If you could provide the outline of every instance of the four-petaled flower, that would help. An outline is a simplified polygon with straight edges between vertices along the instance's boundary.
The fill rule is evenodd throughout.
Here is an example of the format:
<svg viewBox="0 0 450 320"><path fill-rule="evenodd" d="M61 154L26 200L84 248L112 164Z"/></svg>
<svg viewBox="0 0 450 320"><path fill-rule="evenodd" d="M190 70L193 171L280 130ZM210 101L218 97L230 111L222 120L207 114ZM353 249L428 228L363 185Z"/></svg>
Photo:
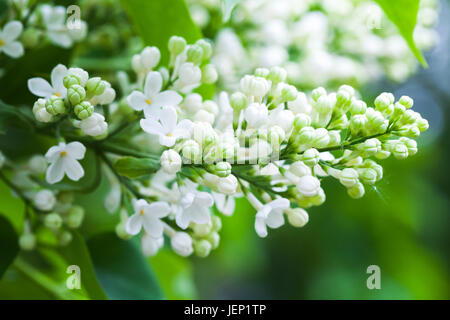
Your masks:
<svg viewBox="0 0 450 320"><path fill-rule="evenodd" d="M51 84L43 78L36 77L28 80L28 88L34 95L45 98L48 98L52 96L56 96L60 98L66 98L67 90L64 86L63 81L64 77L69 73L67 69L63 64L59 64L51 71Z"/></svg>
<svg viewBox="0 0 450 320"><path fill-rule="evenodd" d="M191 190L186 192L180 202L176 216L176 222L179 227L183 229L187 228L191 222L198 224L206 224L210 223L211 219L210 209L209 208L213 206L214 202L212 197L209 193L205 192L201 192L196 190Z"/></svg>
<svg viewBox="0 0 450 320"><path fill-rule="evenodd" d="M267 232L267 226L274 229L281 227L284 223L283 211L289 208L290 204L289 200L284 198L280 198L272 201L262 206L258 211L256 215L255 225L255 229L257 233L260 237L266 237L268 233Z"/></svg>
<svg viewBox="0 0 450 320"><path fill-rule="evenodd" d="M163 222L159 219L166 217L170 213L170 209L169 205L165 202L160 201L151 203L150 204L146 201L142 199L137 200L133 200L134 214L127 220L126 229L127 233L134 235L138 234L143 227L146 233L152 237L157 239L162 237L164 227Z"/></svg>
<svg viewBox="0 0 450 320"><path fill-rule="evenodd" d="M144 93L134 90L127 98L127 103L134 109L138 111L144 110L145 117L152 117L158 120L161 112L161 107L166 106L177 106L182 101L182 97L176 92L171 90L161 91L163 83L161 73L153 71L148 74L145 80L144 89Z"/></svg>
<svg viewBox="0 0 450 320"><path fill-rule="evenodd" d="M18 41L16 40L22 32L23 27L21 22L17 21L9 21L4 27L2 31L0 28L0 53L3 52L7 55L13 58L17 58L24 54L24 50L23 45Z"/></svg>
<svg viewBox="0 0 450 320"><path fill-rule="evenodd" d="M83 159L86 151L85 146L79 142L72 142L68 144L61 142L56 146L52 146L47 152L45 156L50 165L47 170L46 177L47 182L51 184L56 183L62 180L65 174L72 180L77 181L84 175L84 171L78 160Z"/></svg>
<svg viewBox="0 0 450 320"><path fill-rule="evenodd" d="M182 120L177 125L177 115L176 110L172 107L162 107L159 121L152 118L141 119L140 124L143 130L150 134L154 134L159 136L159 143L164 146L170 147L174 145L177 139L182 138L188 138L191 134L193 126L192 122L187 119Z"/></svg>

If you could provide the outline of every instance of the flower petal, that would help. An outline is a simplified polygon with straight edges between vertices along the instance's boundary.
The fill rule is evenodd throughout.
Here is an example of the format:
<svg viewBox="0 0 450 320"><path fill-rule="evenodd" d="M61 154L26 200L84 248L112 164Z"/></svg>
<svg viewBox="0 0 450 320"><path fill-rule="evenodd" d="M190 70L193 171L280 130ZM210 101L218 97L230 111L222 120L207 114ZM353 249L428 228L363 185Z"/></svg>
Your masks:
<svg viewBox="0 0 450 320"><path fill-rule="evenodd" d="M213 206L214 202L214 201L212 197L209 193L205 192L198 192L196 195L196 197L195 202L201 205L202 206L209 207Z"/></svg>
<svg viewBox="0 0 450 320"><path fill-rule="evenodd" d="M190 222L188 215L184 212L184 210L180 207L177 213L176 218L176 223L180 228L185 229L187 228Z"/></svg>
<svg viewBox="0 0 450 320"><path fill-rule="evenodd" d="M164 146L168 147L172 147L176 142L176 138L172 136L168 136L163 134L160 134L159 137L159 143Z"/></svg>
<svg viewBox="0 0 450 320"><path fill-rule="evenodd" d="M64 48L69 48L72 44L72 40L67 31L68 30L48 30L47 34L51 41L51 42Z"/></svg>
<svg viewBox="0 0 450 320"><path fill-rule="evenodd" d="M46 181L51 184L57 183L58 182L62 180L64 176L64 171L63 162L60 158L58 160L51 164L50 165L47 170L46 175Z"/></svg>
<svg viewBox="0 0 450 320"><path fill-rule="evenodd" d="M132 235L135 235L139 233L142 227L142 218L139 213L135 213L137 214L133 214L127 221L125 228L126 228L126 232Z"/></svg>
<svg viewBox="0 0 450 320"><path fill-rule="evenodd" d="M72 181L77 181L84 176L84 170L80 163L76 160L70 157L71 156L67 156L63 158L62 157L63 162L64 170L69 179L74 180Z"/></svg>
<svg viewBox="0 0 450 320"><path fill-rule="evenodd" d="M54 91L52 87L45 79L41 78L32 78L28 80L28 89L35 95L39 97L42 97L47 98L51 96L52 96L53 92Z"/></svg>
<svg viewBox="0 0 450 320"><path fill-rule="evenodd" d="M23 26L21 22L17 21L10 21L4 26L2 34L3 38L6 42L14 40L20 35L23 29Z"/></svg>
<svg viewBox="0 0 450 320"><path fill-rule="evenodd" d="M162 218L167 216L170 212L170 208L167 202L159 201L157 202L151 203L149 206L149 210L151 214L151 216L158 218Z"/></svg>
<svg viewBox="0 0 450 320"><path fill-rule="evenodd" d="M163 234L163 225L159 219L152 217L148 215L143 215L142 218L142 222L144 229L148 234L154 238L160 238Z"/></svg>
<svg viewBox="0 0 450 320"><path fill-rule="evenodd" d="M172 135L178 139L179 138L189 138L191 135L193 127L193 122L188 119L183 119L183 120L179 122L175 129L174 131L173 129Z"/></svg>
<svg viewBox="0 0 450 320"><path fill-rule="evenodd" d="M50 148L45 155L47 161L51 163L56 161L60 156L60 152L64 150L65 150L66 144L62 142L59 143L59 144Z"/></svg>
<svg viewBox="0 0 450 320"><path fill-rule="evenodd" d="M165 129L165 133L173 133L176 127L177 121L177 115L176 111L173 107L167 106L166 106L162 108L159 120L164 128Z"/></svg>
<svg viewBox="0 0 450 320"><path fill-rule="evenodd" d="M6 54L13 58L17 58L23 55L24 51L23 45L19 42L17 41L13 41L8 43L7 43L3 46L3 50L5 53Z"/></svg>
<svg viewBox="0 0 450 320"><path fill-rule="evenodd" d="M263 218L257 216L255 220L255 230L258 235L258 236L263 238L267 236L267 230L266 225Z"/></svg>
<svg viewBox="0 0 450 320"><path fill-rule="evenodd" d="M79 160L84 158L86 150L86 148L82 143L75 141L66 145L66 149L68 153L68 154L71 158Z"/></svg>
<svg viewBox="0 0 450 320"><path fill-rule="evenodd" d="M153 101L151 102L156 106L176 106L180 104L182 100L182 97L178 93L174 91L169 90L160 93L155 96Z"/></svg>
<svg viewBox="0 0 450 320"><path fill-rule="evenodd" d="M157 121L151 118L140 119L140 125L143 130L148 133L155 134L159 135L164 134L164 130L160 123Z"/></svg>
<svg viewBox="0 0 450 320"><path fill-rule="evenodd" d="M126 98L127 102L130 107L137 111L140 111L149 105L146 102L147 98L146 97L142 92L138 91L134 91Z"/></svg>
<svg viewBox="0 0 450 320"><path fill-rule="evenodd" d="M51 75L51 81L53 89L62 97L65 97L67 89L64 87L63 80L64 78L68 73L66 66L62 65L63 64L59 64L52 70Z"/></svg>
<svg viewBox="0 0 450 320"><path fill-rule="evenodd" d="M269 227L274 229L277 228L281 227L284 223L284 221L283 212L280 210L272 210L267 217L265 221L265 222Z"/></svg>
<svg viewBox="0 0 450 320"><path fill-rule="evenodd" d="M289 208L290 204L289 200L284 198L279 198L274 200L269 203L270 207L274 209L285 209Z"/></svg>
<svg viewBox="0 0 450 320"><path fill-rule="evenodd" d="M153 72L148 73L145 81L144 90L144 94L149 98L155 98L156 94L160 92L162 87L162 77L160 73L155 71L151 71Z"/></svg>

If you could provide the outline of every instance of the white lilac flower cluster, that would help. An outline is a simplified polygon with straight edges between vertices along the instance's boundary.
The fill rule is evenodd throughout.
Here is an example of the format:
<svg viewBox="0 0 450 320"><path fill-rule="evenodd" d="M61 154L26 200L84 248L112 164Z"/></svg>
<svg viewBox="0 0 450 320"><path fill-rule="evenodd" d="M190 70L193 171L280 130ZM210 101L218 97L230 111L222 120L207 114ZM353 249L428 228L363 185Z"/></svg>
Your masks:
<svg viewBox="0 0 450 320"><path fill-rule="evenodd" d="M69 244L73 237L71 231L80 227L84 219L85 212L83 207L74 204L74 195L72 192L53 190L42 185L38 182L45 174L48 170L48 159L49 155L44 156L37 154L31 156L24 162L17 163L9 160L0 152L0 178L4 181L9 181L2 172L4 170L10 170L10 183L15 195L22 198L25 202L27 207L25 214L30 217L26 221L23 232L19 239L19 245L24 250L32 250L38 245L40 240L37 235L50 232L53 238L46 237L47 241L52 241L62 246ZM31 209L37 215L30 215Z"/></svg>
<svg viewBox="0 0 450 320"><path fill-rule="evenodd" d="M378 5L371 1L349 0L310 0L306 1L286 0L273 1L269 0L249 0L240 2L234 10L228 28L218 30L215 40L216 48L213 59L218 68L223 85L234 83L244 74L253 71L255 67L283 66L288 72L289 81L305 89L311 89L320 85L328 88L337 87L342 83L349 83L357 87L385 76L397 82L403 81L416 71L418 63L393 24L389 22ZM421 1L414 39L420 50L427 51L437 43L437 32L432 29L437 19L437 0L432 0ZM210 21L221 8L221 1L201 0L190 0L192 16L204 29L208 30L218 22Z"/></svg>
<svg viewBox="0 0 450 320"><path fill-rule="evenodd" d="M245 196L256 211L254 227L259 237L267 237L268 228L280 228L287 221L293 226L302 228L308 221L307 208L323 204L326 196L321 182L328 177L336 179L345 187L350 197L359 198L383 176L383 168L376 162L392 155L399 160L417 153L416 139L428 126L428 122L412 110L413 100L405 95L396 101L392 93L381 93L369 107L351 86L343 85L335 92L328 92L320 86L307 95L286 82L288 72L281 67L259 68L251 75L246 75L240 80L239 90L233 93L221 92L214 101L206 99L195 89L218 80L216 70L209 62L212 51L211 44L203 39L189 45L183 38L174 36L169 41L170 60L168 66L159 66L161 55L157 47L147 47L131 59L137 82L124 86L130 88L116 110L110 114L113 131L105 138L106 125L102 115L92 110L97 103L111 103L115 95L109 84L99 78L90 78L84 70L59 65L51 72L52 85L40 78L29 79L30 91L41 97L33 108L37 121L50 122L44 131L60 135L58 144L50 148L46 154L46 182L51 184L61 181L65 175L72 180L78 180L85 174L80 162L89 147L102 164L97 170L105 174L111 188L103 203L110 213L120 212L120 221L116 228L117 235L125 239L140 234L143 252L147 255L155 255L167 239L174 251L183 256L197 255L203 258L219 245L221 224L219 213L230 216L234 211L236 198ZM144 134L144 140L157 142L159 148L137 148L133 143L134 138ZM81 130L65 131L59 128L68 118ZM48 202L34 199L36 209Z"/></svg>
<svg viewBox="0 0 450 320"><path fill-rule="evenodd" d="M86 22L80 19L68 19L70 13L66 7L47 4L32 6L26 1L7 1L12 13L8 15L8 21L0 30L0 53L3 53L12 58L20 58L24 53L24 48L33 48L42 43L42 39L47 39L55 45L65 48L71 47L74 43L82 40L86 37L87 31L87 26Z"/></svg>

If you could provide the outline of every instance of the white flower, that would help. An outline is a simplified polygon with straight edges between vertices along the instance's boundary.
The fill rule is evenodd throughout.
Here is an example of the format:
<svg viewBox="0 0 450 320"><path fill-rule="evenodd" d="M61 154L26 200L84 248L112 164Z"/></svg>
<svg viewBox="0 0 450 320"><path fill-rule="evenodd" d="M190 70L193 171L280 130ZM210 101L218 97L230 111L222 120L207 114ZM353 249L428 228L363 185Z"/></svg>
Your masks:
<svg viewBox="0 0 450 320"><path fill-rule="evenodd" d="M183 232L177 232L172 236L171 240L171 244L174 251L178 254L184 257L186 257L192 254L193 250L192 242L192 238L187 233Z"/></svg>
<svg viewBox="0 0 450 320"><path fill-rule="evenodd" d="M221 193L225 194L230 195L234 194L236 191L238 186L238 182L236 177L231 174L226 177L221 177L218 179L217 190Z"/></svg>
<svg viewBox="0 0 450 320"><path fill-rule="evenodd" d="M193 123L188 119L184 119L177 124L177 118L176 110L172 107L164 107L161 111L160 117L160 121L155 120L150 118L141 119L140 124L143 130L150 134L154 134L159 136L159 143L164 146L170 147L174 145L177 139L182 138L187 138L191 135Z"/></svg>
<svg viewBox="0 0 450 320"><path fill-rule="evenodd" d="M181 168L182 162L181 157L175 150L171 149L163 152L160 159L161 165L163 171L169 174L174 174L178 172Z"/></svg>
<svg viewBox="0 0 450 320"><path fill-rule="evenodd" d="M235 201L234 197L230 196L228 196L222 193L212 192L212 194L216 208L219 211L225 215L230 216L234 213L235 207Z"/></svg>
<svg viewBox="0 0 450 320"><path fill-rule="evenodd" d="M24 49L22 43L16 40L22 32L23 26L21 22L17 21L10 21L4 26L3 30L0 28L0 53L3 52L7 55L13 58L17 58L23 55Z"/></svg>
<svg viewBox="0 0 450 320"><path fill-rule="evenodd" d="M296 186L299 192L303 195L307 197L312 197L318 194L320 190L320 181L315 177L311 175L305 175L307 176L302 176L298 181Z"/></svg>
<svg viewBox="0 0 450 320"><path fill-rule="evenodd" d="M292 111L290 110L285 110L283 105L271 111L269 118L269 125L272 126L277 126L283 129L284 132L287 133L291 130L293 125L294 119L294 115Z"/></svg>
<svg viewBox="0 0 450 320"><path fill-rule="evenodd" d="M84 145L79 142L72 142L68 144L61 142L56 146L51 147L47 152L45 156L50 164L47 170L46 177L47 182L51 184L56 183L62 180L65 173L70 180L78 181L84 174L84 170L77 160L83 159L86 151Z"/></svg>
<svg viewBox="0 0 450 320"><path fill-rule="evenodd" d="M53 193L49 190L44 189L36 193L36 194L33 199L33 203L36 208L42 211L48 211L52 210L56 203L56 199Z"/></svg>
<svg viewBox="0 0 450 320"><path fill-rule="evenodd" d="M201 95L197 93L193 93L188 95L184 98L183 105L184 109L188 112L193 114L195 113L202 108L203 100Z"/></svg>
<svg viewBox="0 0 450 320"><path fill-rule="evenodd" d="M258 103L252 103L245 109L244 113L244 117L248 124L251 128L257 128L265 124L267 120L268 116L268 110L266 106L266 105Z"/></svg>
<svg viewBox="0 0 450 320"><path fill-rule="evenodd" d="M40 155L34 155L29 159L28 164L27 164L30 171L34 174L39 175L45 173L47 168L47 161L44 156Z"/></svg>
<svg viewBox="0 0 450 320"><path fill-rule="evenodd" d="M80 121L79 126L83 132L84 133L91 136L98 136L104 134L107 130L108 126L105 120L104 116L98 113L93 113L91 116L85 119Z"/></svg>
<svg viewBox="0 0 450 320"><path fill-rule="evenodd" d="M272 201L262 206L258 211L256 215L255 225L255 229L257 233L260 237L266 237L268 233L267 232L267 226L274 229L281 227L284 223L283 211L289 208L290 203L288 199L283 198L279 198Z"/></svg>
<svg viewBox="0 0 450 320"><path fill-rule="evenodd" d="M155 238L151 236L146 233L144 233L141 238L141 245L143 254L148 257L153 256L154 256L163 245L164 243L164 239L163 237Z"/></svg>
<svg viewBox="0 0 450 320"><path fill-rule="evenodd" d="M51 84L43 78L36 77L28 80L28 87L31 92L35 95L39 97L48 98L52 96L56 96L60 98L66 98L67 90L64 86L63 81L64 77L69 73L67 69L63 64L59 64L51 71Z"/></svg>
<svg viewBox="0 0 450 320"><path fill-rule="evenodd" d="M165 202L160 201L151 203L150 204L146 201L142 199L138 200L133 200L134 213L127 221L126 226L126 230L128 234L134 235L138 234L141 230L143 226L145 232L154 238L158 238L162 237L163 233L163 223L160 219L167 216L170 212L170 206Z"/></svg>
<svg viewBox="0 0 450 320"><path fill-rule="evenodd" d="M186 62L181 65L178 71L178 78L173 85L182 92L187 92L195 88L200 84L201 78L201 69L197 66L190 62Z"/></svg>
<svg viewBox="0 0 450 320"><path fill-rule="evenodd" d="M40 9L45 27L47 31L47 35L53 43L62 47L67 48L71 46L73 42L73 40L67 27L65 22L66 18L66 9L62 6L42 5Z"/></svg>
<svg viewBox="0 0 450 320"><path fill-rule="evenodd" d="M166 106L177 106L182 101L182 97L177 92L169 90L161 92L162 86L162 78L160 72L150 72L146 78L144 86L144 93L137 91L133 91L127 98L127 102L133 109L138 111L143 110L146 117L153 117L158 119L161 111L161 107Z"/></svg>
<svg viewBox="0 0 450 320"><path fill-rule="evenodd" d="M249 96L253 96L257 98L261 98L266 95L270 88L271 83L264 78L260 77L256 77L251 75L246 75L241 79L240 83L240 87L243 93Z"/></svg>
<svg viewBox="0 0 450 320"><path fill-rule="evenodd" d="M209 208L213 206L214 202L212 197L209 193L205 192L201 192L196 190L190 190L184 194L180 202L180 206L176 215L176 223L180 228L185 229L189 226L189 223L193 222L199 224L205 224L210 223L211 217Z"/></svg>
<svg viewBox="0 0 450 320"><path fill-rule="evenodd" d="M111 89L111 84L108 82L106 82L106 87L104 91L101 95L95 96L90 100L90 103L95 106L96 105L101 104L99 105L104 105L109 104L113 102L116 96L116 92L112 87ZM70 73L70 68L69 71Z"/></svg>
<svg viewBox="0 0 450 320"><path fill-rule="evenodd" d="M69 68L68 71L68 75L73 75L77 76L80 80L80 85L84 87L89 79L89 75L88 72L80 68Z"/></svg>
<svg viewBox="0 0 450 320"><path fill-rule="evenodd" d="M308 100L306 96L303 92L298 92L297 97L294 101L289 101L287 104L289 109L296 114L299 113L310 114L312 109L312 107L308 102Z"/></svg>
<svg viewBox="0 0 450 320"><path fill-rule="evenodd" d="M47 111L45 106L46 100L42 98L40 98L34 103L32 111L37 121L47 123L47 122L51 122L54 118L54 116Z"/></svg>

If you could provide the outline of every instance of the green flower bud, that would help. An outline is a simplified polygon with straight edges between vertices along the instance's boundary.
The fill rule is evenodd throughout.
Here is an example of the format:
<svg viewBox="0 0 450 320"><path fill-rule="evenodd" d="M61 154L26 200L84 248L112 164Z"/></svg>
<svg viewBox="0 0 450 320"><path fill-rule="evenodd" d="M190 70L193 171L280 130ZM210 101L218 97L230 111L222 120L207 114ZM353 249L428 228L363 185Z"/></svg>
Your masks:
<svg viewBox="0 0 450 320"><path fill-rule="evenodd" d="M68 89L72 86L76 85L80 85L81 83L81 81L79 77L75 75L71 74L64 77L63 81L63 85Z"/></svg>
<svg viewBox="0 0 450 320"><path fill-rule="evenodd" d="M364 161L364 167L369 168L370 168L376 171L377 175L376 181L378 181L382 179L383 175L383 170L382 166L378 164L375 161L368 159Z"/></svg>
<svg viewBox="0 0 450 320"><path fill-rule="evenodd" d="M66 218L66 223L69 228L79 228L81 225L83 221L85 212L84 213L84 208L80 206L72 206L70 209L68 214Z"/></svg>
<svg viewBox="0 0 450 320"><path fill-rule="evenodd" d="M125 223L121 222L117 224L115 228L116 235L121 239L126 240L130 239L132 236L127 232L125 227Z"/></svg>
<svg viewBox="0 0 450 320"><path fill-rule="evenodd" d="M194 45L189 46L187 50L187 61L195 64L198 65L202 62L204 53L202 47L198 45L194 44Z"/></svg>
<svg viewBox="0 0 450 320"><path fill-rule="evenodd" d="M341 142L341 138L340 131L338 130L331 130L327 132L329 133L328 134L330 139L329 144L329 146L336 146L340 144Z"/></svg>
<svg viewBox="0 0 450 320"><path fill-rule="evenodd" d="M19 238L19 247L23 250L30 251L34 249L36 245L36 238L34 234L30 233L23 233Z"/></svg>
<svg viewBox="0 0 450 320"><path fill-rule="evenodd" d="M194 224L196 223L192 224L192 229L196 236L201 237L205 237L210 234L210 233L212 229L212 225L207 223L205 224Z"/></svg>
<svg viewBox="0 0 450 320"><path fill-rule="evenodd" d="M374 169L368 168L364 168L366 169L360 169L358 173L359 173L359 179L360 179L362 183L372 185L377 181L377 173Z"/></svg>
<svg viewBox="0 0 450 320"><path fill-rule="evenodd" d="M202 67L202 82L207 84L211 84L216 82L218 78L218 74L216 68L211 64L209 64Z"/></svg>
<svg viewBox="0 0 450 320"><path fill-rule="evenodd" d="M72 240L73 236L72 235L69 231L62 231L59 236L58 239L59 243L61 246L65 246L69 244Z"/></svg>
<svg viewBox="0 0 450 320"><path fill-rule="evenodd" d="M342 114L340 117L332 122L329 127L330 128L341 130L347 129L347 128L349 125L349 121L346 114Z"/></svg>
<svg viewBox="0 0 450 320"><path fill-rule="evenodd" d="M212 230L216 231L217 232L221 230L222 228L222 221L219 216L213 215L211 219L212 223Z"/></svg>
<svg viewBox="0 0 450 320"><path fill-rule="evenodd" d="M197 46L198 44L203 50L203 59L208 59L211 57L212 53L212 47L211 43L203 39L201 39L196 42Z"/></svg>
<svg viewBox="0 0 450 320"><path fill-rule="evenodd" d="M406 110L405 106L401 104L398 102L397 101L394 105L394 110L390 119L390 121L394 121L400 118L404 114Z"/></svg>
<svg viewBox="0 0 450 320"><path fill-rule="evenodd" d="M286 70L280 67L276 67L276 66L271 68L269 74L267 75L267 79L271 81L272 81L273 84L276 84L282 82L286 80L287 74Z"/></svg>
<svg viewBox="0 0 450 320"><path fill-rule="evenodd" d="M365 114L367 118L368 122L372 128L377 129L382 129L384 128L385 120L386 120L380 111L377 111L372 108L368 108Z"/></svg>
<svg viewBox="0 0 450 320"><path fill-rule="evenodd" d="M412 156L416 154L418 150L417 146L417 142L415 140L404 137L398 139L404 143L408 150L408 156Z"/></svg>
<svg viewBox="0 0 450 320"><path fill-rule="evenodd" d="M89 94L94 95L98 95L96 96L103 94L103 93L107 87L107 85L105 81L101 80L101 78L99 77L93 77L88 80L86 84L86 88Z"/></svg>
<svg viewBox="0 0 450 320"><path fill-rule="evenodd" d="M302 160L307 166L312 167L318 164L319 160L319 152L314 148L310 148L305 151L302 156Z"/></svg>
<svg viewBox="0 0 450 320"><path fill-rule="evenodd" d="M212 246L210 242L204 239L202 240L196 241L194 244L194 250L196 255L203 258L208 256L210 253L212 249Z"/></svg>
<svg viewBox="0 0 450 320"><path fill-rule="evenodd" d="M351 168L346 168L342 170L340 174L339 180L341 184L348 188L350 188L354 186L359 182L358 177L359 177L358 173L355 169Z"/></svg>
<svg viewBox="0 0 450 320"><path fill-rule="evenodd" d="M168 46L169 52L175 55L177 55L183 52L186 46L186 41L184 38L176 36L172 36L169 40Z"/></svg>
<svg viewBox="0 0 450 320"><path fill-rule="evenodd" d="M216 164L215 163L214 170L215 174L220 177L226 177L230 175L231 173L231 169L232 167L230 163L226 162L220 162Z"/></svg>
<svg viewBox="0 0 450 320"><path fill-rule="evenodd" d="M400 119L400 122L404 124L414 124L419 118L417 113L412 110L406 110Z"/></svg>
<svg viewBox="0 0 450 320"><path fill-rule="evenodd" d="M312 142L312 145L316 148L323 148L329 145L330 139L328 132L325 128L317 128L316 130L315 128L314 139Z"/></svg>
<svg viewBox="0 0 450 320"><path fill-rule="evenodd" d="M383 160L388 158L391 154L392 153L386 150L381 150L374 156L378 159Z"/></svg>
<svg viewBox="0 0 450 320"><path fill-rule="evenodd" d="M78 104L86 98L86 92L84 88L82 86L78 85L73 85L68 89L67 94L67 96L72 105L76 105Z"/></svg>
<svg viewBox="0 0 450 320"><path fill-rule="evenodd" d="M301 129L295 137L295 143L301 146L302 145L308 145L312 143L315 137L315 129L311 127L305 127Z"/></svg>
<svg viewBox="0 0 450 320"><path fill-rule="evenodd" d="M288 86L284 86L281 91L281 97L285 102L288 101L294 101L297 97L298 92L296 88L295 87L291 85L286 85Z"/></svg>
<svg viewBox="0 0 450 320"><path fill-rule="evenodd" d="M378 139L374 138L371 138L362 143L357 145L357 149L361 152L364 157L370 157L375 155L379 152L381 151L381 143Z"/></svg>
<svg viewBox="0 0 450 320"><path fill-rule="evenodd" d="M350 130L353 135L357 135L358 134L366 128L368 122L367 118L365 114L355 114L357 115L353 115L350 119L349 126Z"/></svg>
<svg viewBox="0 0 450 320"><path fill-rule="evenodd" d="M364 101L360 100L353 100L351 103L349 112L350 111L353 114L362 114L366 113L367 107L366 103Z"/></svg>
<svg viewBox="0 0 450 320"><path fill-rule="evenodd" d="M293 124L295 130L300 130L303 128L311 125L311 117L306 114L302 113L298 113L297 115L296 113Z"/></svg>
<svg viewBox="0 0 450 320"><path fill-rule="evenodd" d="M319 206L323 204L325 202L326 198L325 192L324 192L322 188L320 188L318 194L310 198L310 204L315 206Z"/></svg>
<svg viewBox="0 0 450 320"><path fill-rule="evenodd" d="M386 109L392 104L393 104L395 99L392 93L383 92L376 98L374 102L376 109L380 111L384 111Z"/></svg>
<svg viewBox="0 0 450 320"><path fill-rule="evenodd" d="M326 90L322 87L317 87L319 88L314 89L311 94L314 101L316 101L322 96L326 96L327 94Z"/></svg>
<svg viewBox="0 0 450 320"><path fill-rule="evenodd" d="M83 120L91 116L94 112L94 108L88 101L84 101L79 104L77 104L74 108L74 112L77 117L81 120Z"/></svg>
<svg viewBox="0 0 450 320"><path fill-rule="evenodd" d="M36 47L39 43L40 38L42 33L41 31L33 27L28 27L30 28L26 28L20 36L20 39L24 46L24 47L28 48L32 48Z"/></svg>
<svg viewBox="0 0 450 320"><path fill-rule="evenodd" d="M396 159L403 160L401 159L406 159L408 156L408 149L406 145L402 142L399 142L395 143L392 149L392 153Z"/></svg>
<svg viewBox="0 0 450 320"><path fill-rule="evenodd" d="M346 85L341 85L338 90L338 92L347 92L351 97L355 95L355 90L352 86Z"/></svg>
<svg viewBox="0 0 450 320"><path fill-rule="evenodd" d="M406 136L410 138L415 139L419 137L420 136L420 132L419 128L415 125L410 125Z"/></svg>
<svg viewBox="0 0 450 320"><path fill-rule="evenodd" d="M53 96L48 99L47 100L45 105L46 111L50 114L54 116L61 114L63 114L66 112L66 108L63 99L56 97L58 96Z"/></svg>
<svg viewBox="0 0 450 320"><path fill-rule="evenodd" d="M247 105L247 99L245 95L243 93L239 92L236 92L232 94L230 98L230 103L233 109L238 111L244 109Z"/></svg>
<svg viewBox="0 0 450 320"><path fill-rule="evenodd" d="M213 249L215 249L219 246L220 240L220 236L218 232L213 232L209 234L206 239L211 245Z"/></svg>
<svg viewBox="0 0 450 320"><path fill-rule="evenodd" d="M364 187L362 183L358 182L357 184L352 187L347 189L347 192L348 194L351 198L358 199L364 196L365 191Z"/></svg>
<svg viewBox="0 0 450 320"><path fill-rule="evenodd" d="M327 95L321 95L323 96L319 96L313 105L314 108L318 113L323 114L327 114L332 111L333 107L333 106L332 102Z"/></svg>
<svg viewBox="0 0 450 320"><path fill-rule="evenodd" d="M344 106L351 102L353 97L355 93L355 90L350 86L346 85L342 85L338 90L336 97L338 105L343 106Z"/></svg>
<svg viewBox="0 0 450 320"><path fill-rule="evenodd" d="M195 163L195 162L199 162L201 160L201 156L202 154L200 146L196 141L192 140L187 140L183 145L182 150L182 154L184 158Z"/></svg>
<svg viewBox="0 0 450 320"><path fill-rule="evenodd" d="M277 126L273 126L268 130L267 135L267 139L272 145L274 148L274 144L278 146L278 147L285 138L285 132L281 127Z"/></svg>
<svg viewBox="0 0 450 320"><path fill-rule="evenodd" d="M44 224L46 227L50 229L55 230L59 229L62 225L63 221L61 217L58 213L50 213L46 215L44 219Z"/></svg>
<svg viewBox="0 0 450 320"><path fill-rule="evenodd" d="M288 221L292 226L297 227L302 227L306 225L309 220L309 218L308 214L304 209L300 208L292 208L294 209L290 209L286 210Z"/></svg>
<svg viewBox="0 0 450 320"><path fill-rule="evenodd" d="M414 102L413 99L408 96L403 96L399 99L399 103L403 105L406 109L408 109L412 108Z"/></svg>
<svg viewBox="0 0 450 320"><path fill-rule="evenodd" d="M427 120L423 118L419 118L416 122L418 129L422 132L428 130L429 126L429 124Z"/></svg>
<svg viewBox="0 0 450 320"><path fill-rule="evenodd" d="M267 78L267 77L269 74L269 70L266 68L257 68L254 73L255 76L258 77Z"/></svg>

